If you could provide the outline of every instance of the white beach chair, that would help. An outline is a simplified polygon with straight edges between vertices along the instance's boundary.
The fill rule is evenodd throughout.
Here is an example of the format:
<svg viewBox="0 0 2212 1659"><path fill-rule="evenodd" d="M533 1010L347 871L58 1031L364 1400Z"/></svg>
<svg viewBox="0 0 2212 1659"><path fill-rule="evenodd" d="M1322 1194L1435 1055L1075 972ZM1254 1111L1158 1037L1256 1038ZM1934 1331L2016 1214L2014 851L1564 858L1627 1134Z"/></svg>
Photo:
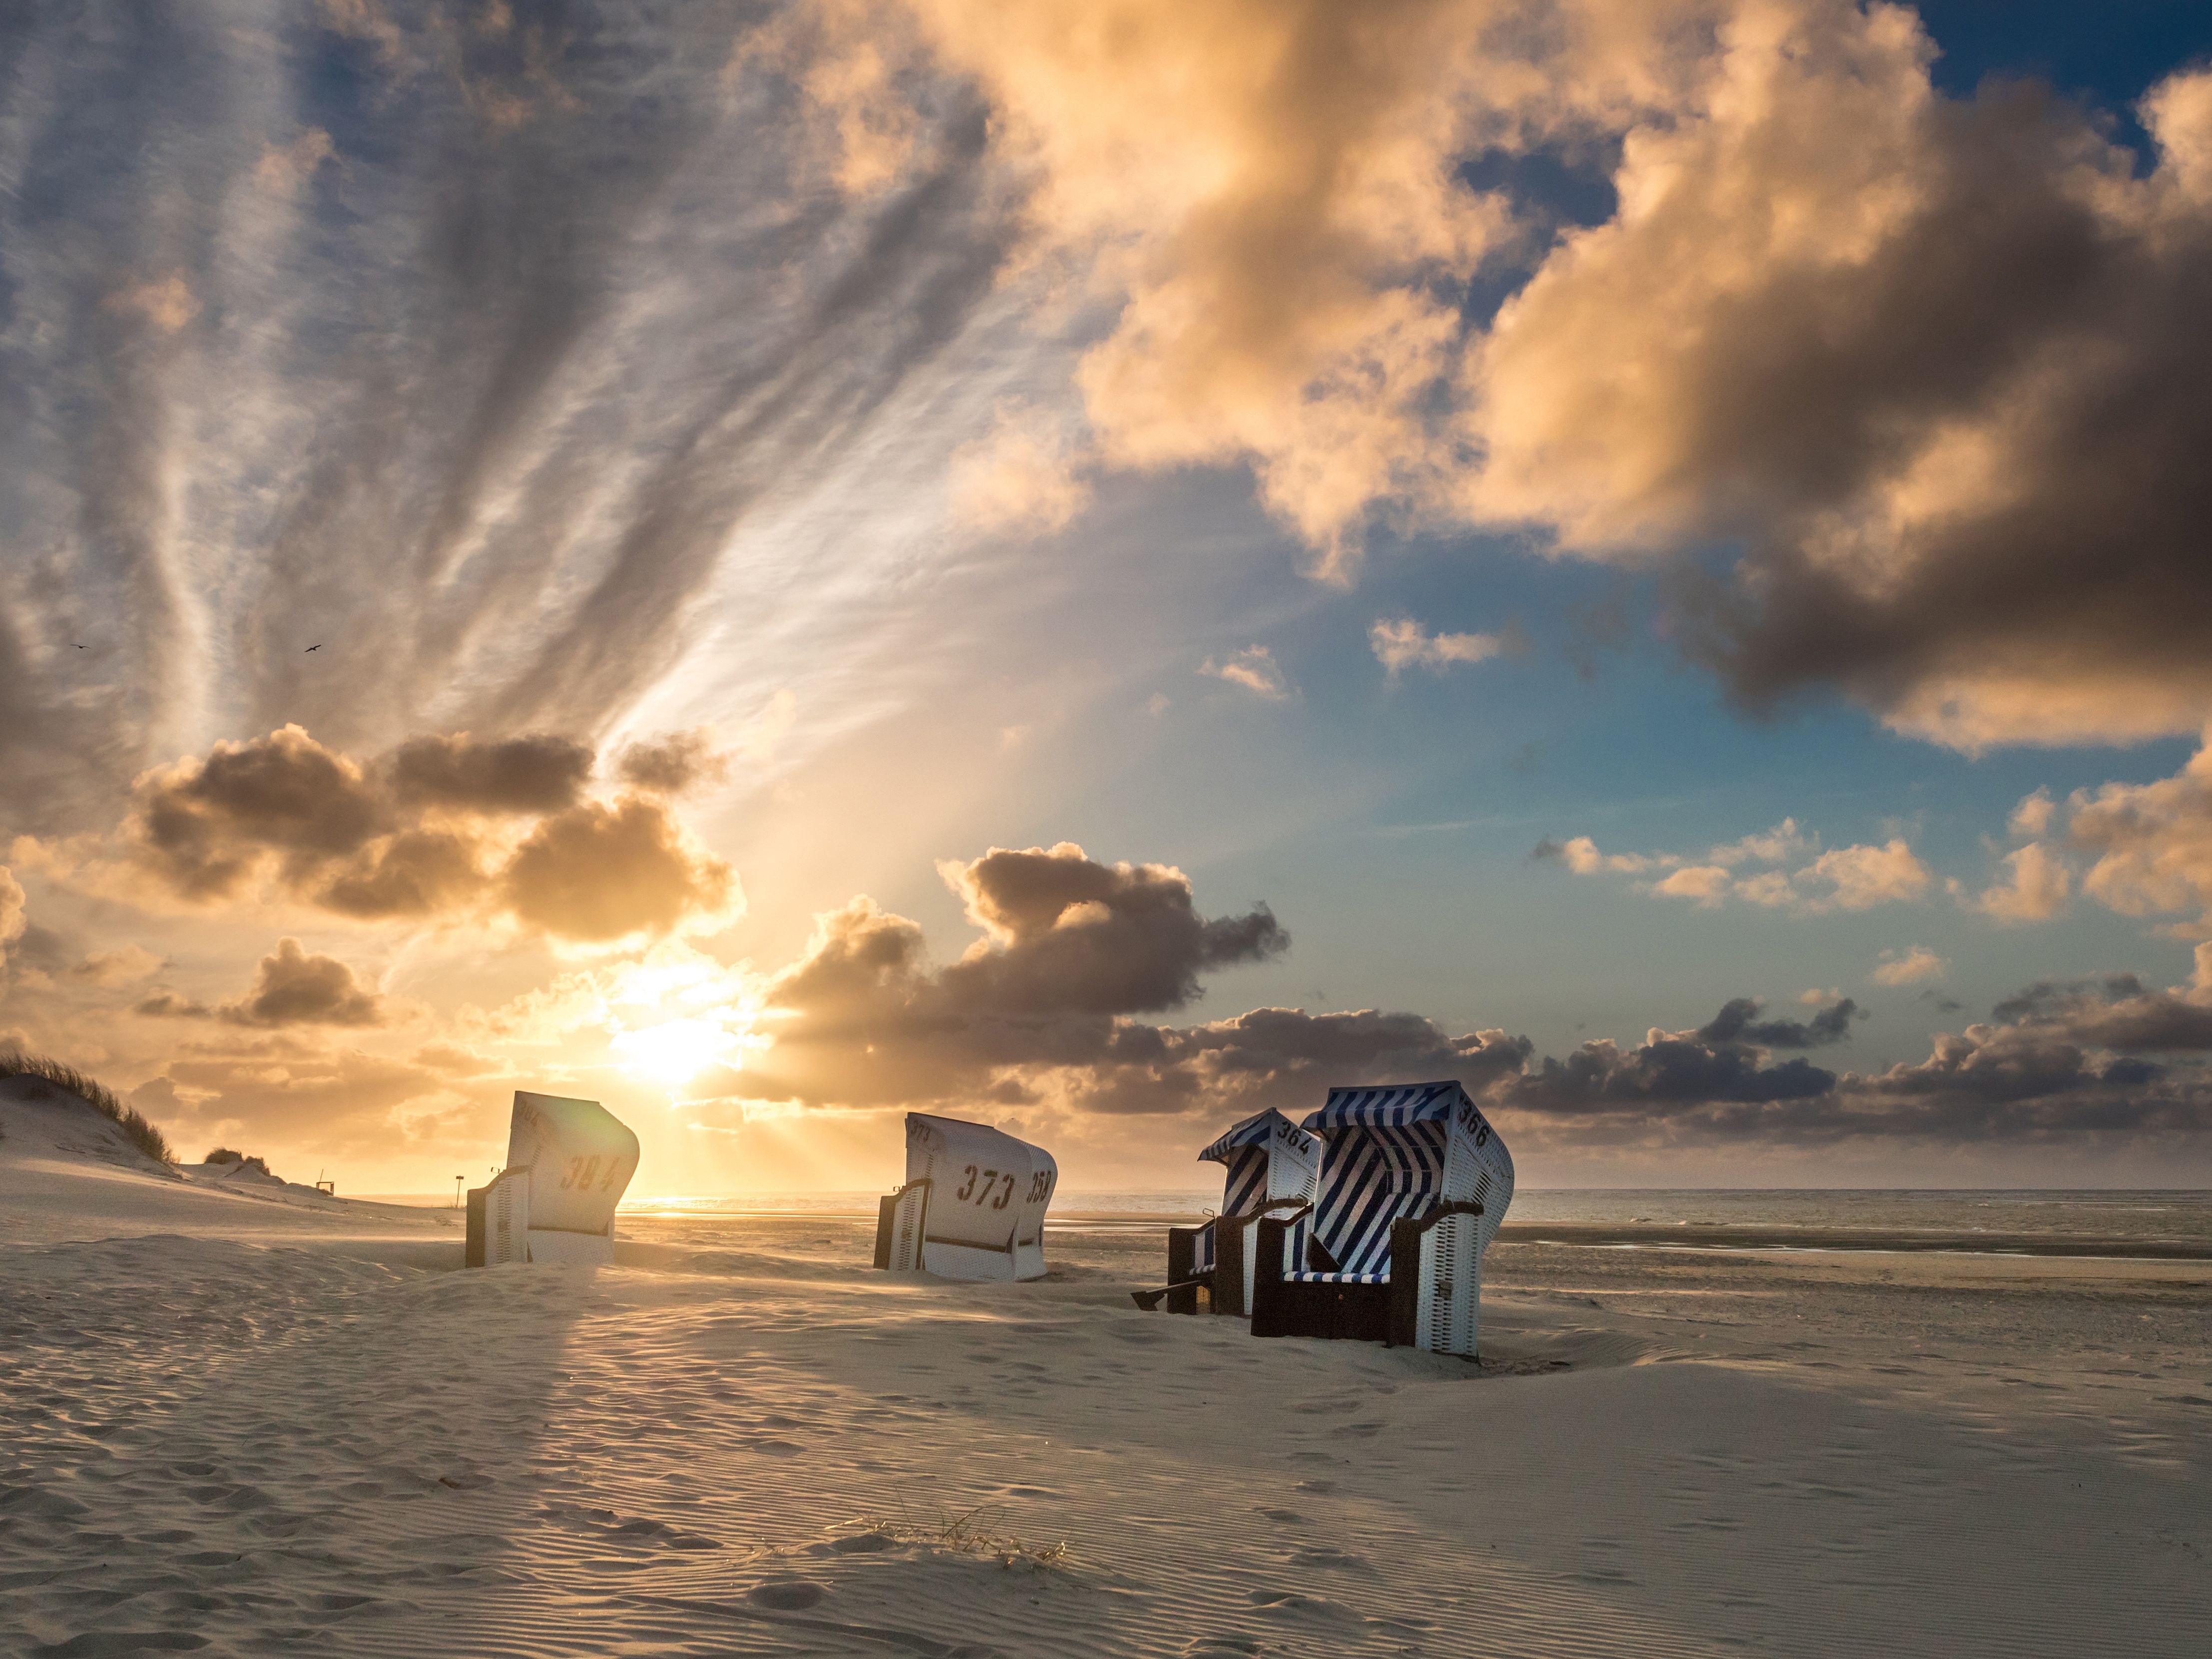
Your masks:
<svg viewBox="0 0 2212 1659"><path fill-rule="evenodd" d="M640 1161L640 1145L635 1134L597 1102L516 1091L507 1165L487 1187L469 1191L465 1265L477 1267L511 1262L567 1262L600 1265L611 1264L615 1210Z"/></svg>
<svg viewBox="0 0 2212 1659"><path fill-rule="evenodd" d="M1042 1226L1057 1179L1057 1165L1048 1152L988 1126L915 1113L907 1115L907 1180L903 1186L881 1200L874 1266L901 1272L921 1269L948 1278L974 1280L1032 1279L1045 1274Z"/></svg>
<svg viewBox="0 0 2212 1659"><path fill-rule="evenodd" d="M1265 1215L1291 1215L1310 1207L1316 1193L1322 1143L1272 1108L1237 1122L1197 1156L1224 1166L1224 1192L1220 1212L1196 1227L1169 1229L1168 1285L1164 1291L1133 1291L1139 1306L1151 1309L1164 1298L1168 1313L1196 1314L1199 1288L1206 1288L1212 1313L1241 1316L1249 1312L1257 1258L1255 1228ZM1285 1267L1303 1267L1304 1231L1293 1227Z"/></svg>
<svg viewBox="0 0 2212 1659"><path fill-rule="evenodd" d="M1252 1334L1256 1336L1301 1335L1374 1340L1474 1358L1478 1352L1481 1260L1510 1204L1515 1182L1512 1161L1502 1141L1456 1080L1376 1088L1336 1088L1303 1126L1326 1142L1304 1263L1279 1267L1295 1224L1281 1218L1263 1218L1256 1230L1257 1271L1252 1297Z"/></svg>

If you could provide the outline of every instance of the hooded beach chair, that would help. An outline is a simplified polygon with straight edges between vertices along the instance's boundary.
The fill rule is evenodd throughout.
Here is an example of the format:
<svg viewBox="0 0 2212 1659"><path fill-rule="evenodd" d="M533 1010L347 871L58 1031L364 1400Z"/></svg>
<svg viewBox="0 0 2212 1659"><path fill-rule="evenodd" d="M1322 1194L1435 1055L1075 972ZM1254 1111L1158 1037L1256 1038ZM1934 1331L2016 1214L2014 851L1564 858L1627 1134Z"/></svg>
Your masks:
<svg viewBox="0 0 2212 1659"><path fill-rule="evenodd" d="M1249 1313L1256 1260L1255 1230L1264 1215L1287 1215L1309 1208L1316 1193L1322 1142L1272 1108L1238 1121L1198 1155L1199 1159L1224 1165L1224 1194L1219 1213L1195 1227L1169 1229L1167 1312L1195 1314L1200 1285L1206 1287L1212 1313L1241 1316ZM1303 1266L1304 1231L1295 1228L1288 1266ZM1133 1292L1139 1305L1150 1308L1161 1298L1155 1292Z"/></svg>
<svg viewBox="0 0 2212 1659"><path fill-rule="evenodd" d="M1042 1222L1058 1177L1055 1162L1047 1152L987 1126L911 1112L906 1118L907 1182L881 1200L874 1266L901 1272L919 1268L948 1278L975 1280L1031 1279L1047 1272L1042 1244Z"/></svg>
<svg viewBox="0 0 2212 1659"><path fill-rule="evenodd" d="M516 1091L506 1168L486 1187L469 1191L465 1265L475 1267L518 1261L611 1264L615 1211L639 1163L640 1146L635 1135L597 1102Z"/></svg>
<svg viewBox="0 0 2212 1659"><path fill-rule="evenodd" d="M1513 1163L1502 1141L1456 1080L1406 1085L1336 1088L1303 1126L1325 1142L1317 1196L1309 1216L1266 1218L1257 1226L1251 1328L1255 1336L1297 1335L1374 1340L1474 1358L1477 1353L1481 1258L1510 1205L1514 1182ZM1303 1265L1284 1265L1298 1220L1310 1223Z"/></svg>

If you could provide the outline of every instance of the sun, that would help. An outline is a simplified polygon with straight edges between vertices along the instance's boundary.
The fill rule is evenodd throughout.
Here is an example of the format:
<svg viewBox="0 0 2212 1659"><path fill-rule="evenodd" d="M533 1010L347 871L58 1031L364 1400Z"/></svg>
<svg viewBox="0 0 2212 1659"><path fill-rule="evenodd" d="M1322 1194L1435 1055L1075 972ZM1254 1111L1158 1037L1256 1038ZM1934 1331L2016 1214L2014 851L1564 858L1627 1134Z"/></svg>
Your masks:
<svg viewBox="0 0 2212 1659"><path fill-rule="evenodd" d="M633 1075L673 1085L683 1084L720 1058L735 1040L717 1022L696 1018L677 1018L654 1025L619 1032L611 1038L611 1046L622 1057L622 1068Z"/></svg>

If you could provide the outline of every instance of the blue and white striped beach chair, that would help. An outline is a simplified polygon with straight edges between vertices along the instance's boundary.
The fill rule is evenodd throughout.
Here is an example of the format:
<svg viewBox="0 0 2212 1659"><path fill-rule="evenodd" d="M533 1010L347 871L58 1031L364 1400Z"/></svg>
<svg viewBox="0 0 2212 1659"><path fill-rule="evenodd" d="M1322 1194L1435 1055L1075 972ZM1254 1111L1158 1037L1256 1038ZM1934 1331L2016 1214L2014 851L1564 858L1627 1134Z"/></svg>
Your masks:
<svg viewBox="0 0 2212 1659"><path fill-rule="evenodd" d="M1291 1248L1297 1220L1270 1218L1255 1230L1257 1267L1251 1302L1253 1334L1378 1340L1474 1358L1477 1352L1481 1258L1511 1201L1513 1163L1504 1144L1459 1083L1449 1080L1419 1085L1333 1088L1324 1106L1304 1122L1326 1143L1304 1263L1274 1266Z"/></svg>
<svg viewBox="0 0 2212 1659"><path fill-rule="evenodd" d="M1316 1192L1322 1143L1272 1108L1235 1124L1199 1154L1199 1159L1224 1165L1224 1195L1219 1213L1195 1228L1170 1228L1168 1312L1194 1314L1198 1311L1198 1290L1206 1287L1213 1313L1243 1316L1249 1311L1256 1263L1255 1229L1264 1217L1308 1212ZM1302 1266L1305 1238L1301 1220L1293 1243L1286 1244L1285 1266ZM1148 1292L1139 1295L1139 1305L1146 1305Z"/></svg>

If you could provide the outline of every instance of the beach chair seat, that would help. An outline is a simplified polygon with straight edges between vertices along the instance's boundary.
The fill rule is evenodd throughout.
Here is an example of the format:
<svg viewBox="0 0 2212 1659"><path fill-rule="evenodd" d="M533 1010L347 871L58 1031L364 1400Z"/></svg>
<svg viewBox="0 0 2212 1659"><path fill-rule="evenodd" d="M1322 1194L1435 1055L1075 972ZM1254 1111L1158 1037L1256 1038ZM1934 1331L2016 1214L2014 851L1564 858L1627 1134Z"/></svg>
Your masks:
<svg viewBox="0 0 2212 1659"><path fill-rule="evenodd" d="M1202 1288L1213 1314L1243 1316L1248 1312L1258 1253L1253 1231L1264 1216L1287 1214L1310 1206L1318 1178L1321 1142L1272 1108L1237 1121L1197 1156L1224 1167L1224 1193L1220 1213L1195 1226L1169 1229L1168 1287L1164 1299L1168 1313L1196 1314ZM1139 1294L1139 1305L1148 1305L1149 1292Z"/></svg>
<svg viewBox="0 0 2212 1659"><path fill-rule="evenodd" d="M1046 1272L1042 1230L1058 1174L1050 1153L988 1126L912 1112L906 1116L907 1181L880 1202L873 1266L894 1271L925 1270L943 1277L974 1280L1015 1280L1041 1278Z"/></svg>
<svg viewBox="0 0 2212 1659"><path fill-rule="evenodd" d="M1265 1218L1255 1230L1255 1273L1251 1300L1252 1334L1374 1340L1474 1358L1478 1351L1480 1259L1510 1202L1512 1162L1501 1140L1457 1081L1376 1088L1337 1088L1303 1126L1324 1142L1317 1193L1310 1211Z"/></svg>

